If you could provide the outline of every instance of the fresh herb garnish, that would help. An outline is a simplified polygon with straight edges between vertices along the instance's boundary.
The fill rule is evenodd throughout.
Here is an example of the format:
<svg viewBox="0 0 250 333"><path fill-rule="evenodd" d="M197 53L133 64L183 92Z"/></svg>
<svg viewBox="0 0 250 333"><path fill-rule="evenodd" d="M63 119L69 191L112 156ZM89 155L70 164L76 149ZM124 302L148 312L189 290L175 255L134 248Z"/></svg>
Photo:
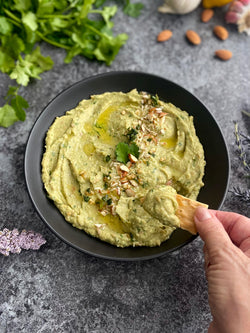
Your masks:
<svg viewBox="0 0 250 333"><path fill-rule="evenodd" d="M40 74L53 68L53 61L50 57L46 57L41 54L38 42L45 42L54 46L65 49L67 54L64 60L68 64L75 56L81 55L89 59L96 59L109 65L113 62L120 49L126 42L128 38L127 34L123 33L114 36L112 19L118 10L116 5L103 6L106 0L50 0L52 1L44 0L35 1L25 0L17 0L13 1L0 1L0 71L7 74L20 85L27 86L31 79L40 79ZM28 107L28 102L16 96L16 101L19 105L12 106L12 104L7 102L0 110L0 126L8 127L18 120L25 120L25 114L24 109ZM122 0L123 12L130 16L137 17L140 13L143 5L139 3L130 4L130 0ZM121 0L116 0L120 4Z"/></svg>
<svg viewBox="0 0 250 333"><path fill-rule="evenodd" d="M127 133L126 135L129 141L129 142L134 141L138 133L138 131L133 128L129 128Z"/></svg>
<svg viewBox="0 0 250 333"><path fill-rule="evenodd" d="M143 4L139 2L133 3L130 2L130 0L120 0L118 1L123 3L123 9L124 13L128 15L129 16L136 18L137 17L141 14L141 12L144 7L144 5ZM95 6L98 7L103 5L106 1L107 0L96 0L95 2Z"/></svg>
<svg viewBox="0 0 250 333"><path fill-rule="evenodd" d="M109 197L107 194L106 195L102 197L102 200L108 204L106 205L111 205L112 203L112 199L110 198Z"/></svg>
<svg viewBox="0 0 250 333"><path fill-rule="evenodd" d="M116 152L116 157L117 161L118 161L125 164L129 161L129 159L128 155L131 154L137 158L139 157L139 148L135 143L131 143L129 146L127 143L121 142L116 146L115 154Z"/></svg>
<svg viewBox="0 0 250 333"><path fill-rule="evenodd" d="M103 180L105 181L106 180L110 180L111 178L110 174L103 174Z"/></svg>
<svg viewBox="0 0 250 333"><path fill-rule="evenodd" d="M157 94L155 95L151 95L152 104L153 106L157 106L159 102L159 98Z"/></svg>
<svg viewBox="0 0 250 333"><path fill-rule="evenodd" d="M16 87L10 86L7 94L5 98L6 100L6 104L2 107L0 107L0 126L7 127L11 126L14 123L19 120L24 121L26 117L25 108L26 110L29 106L28 102L22 97L23 96L18 95L18 89L20 88Z"/></svg>
<svg viewBox="0 0 250 333"><path fill-rule="evenodd" d="M112 199L110 197L107 201L107 205L111 205L112 203Z"/></svg>
<svg viewBox="0 0 250 333"><path fill-rule="evenodd" d="M104 202L108 202L107 201L109 198L107 194L106 195L102 197L102 199Z"/></svg>
<svg viewBox="0 0 250 333"><path fill-rule="evenodd" d="M108 162L111 160L111 156L110 155L106 155L108 156L105 156L105 161Z"/></svg>
<svg viewBox="0 0 250 333"><path fill-rule="evenodd" d="M83 197L85 202L88 202L90 199L90 197L85 195Z"/></svg>

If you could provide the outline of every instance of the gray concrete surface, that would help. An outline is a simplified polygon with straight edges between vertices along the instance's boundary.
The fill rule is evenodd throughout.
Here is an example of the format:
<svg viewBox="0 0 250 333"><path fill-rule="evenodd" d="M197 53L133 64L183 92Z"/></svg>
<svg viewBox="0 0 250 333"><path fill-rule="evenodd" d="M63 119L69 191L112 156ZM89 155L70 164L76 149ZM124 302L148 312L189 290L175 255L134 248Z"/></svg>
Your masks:
<svg viewBox="0 0 250 333"><path fill-rule="evenodd" d="M171 16L157 13L157 8L162 1L143 1L145 8L142 15L137 19L127 17L120 12L116 16L116 32L127 32L130 38L110 67L77 56L69 66L63 63L65 52L42 44L42 51L53 58L55 65L51 71L42 74L42 80L34 82L20 91L30 104L26 121L17 123L8 129L0 128L0 229L6 228L32 229L43 234L47 242L40 251L23 251L18 255L13 254L8 257L0 256L0 332L6 333L25 332L45 333L56 332L74 332L109 333L116 332L135 333L159 332L182 333L199 333L206 332L211 318L207 298L207 286L203 269L202 241L198 238L190 244L175 252L153 260L138 262L115 262L100 259L78 252L58 239L42 222L35 211L28 196L25 185L23 167L25 146L28 135L34 122L47 103L63 89L80 80L94 74L117 70L136 70L160 75L181 85L201 99L215 117L221 127L229 148L232 166L230 188L239 185L244 189L249 188L249 181L244 176L243 170L236 151L233 120L237 120L242 131L250 135L250 120L240 112L244 109L250 112L250 37L238 33L235 26L228 26L230 36L224 43L213 36L212 29L215 24L224 24L222 10L218 9L212 21L206 24L200 22L201 8L185 16ZM250 216L249 205L236 200L229 191L222 209L235 211ZM189 45L184 36L186 29L193 29L199 32L202 38L202 44L196 47ZM214 58L214 51L219 48L229 48L233 53L233 58L226 63ZM3 104L10 80L6 75L0 73L0 103ZM156 42L156 36L162 29L171 29L174 33L172 39L162 44Z"/></svg>

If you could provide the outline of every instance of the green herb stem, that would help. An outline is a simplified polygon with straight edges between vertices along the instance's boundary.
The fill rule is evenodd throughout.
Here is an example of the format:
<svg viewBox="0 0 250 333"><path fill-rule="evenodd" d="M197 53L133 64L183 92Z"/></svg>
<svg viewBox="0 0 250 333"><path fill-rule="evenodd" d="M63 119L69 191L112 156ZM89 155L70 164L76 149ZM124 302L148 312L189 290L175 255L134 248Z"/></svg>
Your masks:
<svg viewBox="0 0 250 333"><path fill-rule="evenodd" d="M12 13L8 10L4 8L5 9L3 9L6 14L11 18L18 23L22 23L21 19L20 19L17 17Z"/></svg>
<svg viewBox="0 0 250 333"><path fill-rule="evenodd" d="M19 28L22 28L22 25L15 20L11 18L8 18L9 21L13 24Z"/></svg>
<svg viewBox="0 0 250 333"><path fill-rule="evenodd" d="M87 28L95 33L100 36L103 37L109 38L110 37L102 33L93 27L87 24L85 24L85 28L86 26Z"/></svg>
<svg viewBox="0 0 250 333"><path fill-rule="evenodd" d="M42 20L47 19L60 18L64 19L68 19L72 17L72 15L71 14L65 15L67 14L46 14L48 15L43 15L38 17L38 22L41 18Z"/></svg>
<svg viewBox="0 0 250 333"><path fill-rule="evenodd" d="M36 31L37 35L44 41L52 45L60 48L68 49L72 48L70 46L59 43L55 41L51 40L46 37L41 33L38 31Z"/></svg>

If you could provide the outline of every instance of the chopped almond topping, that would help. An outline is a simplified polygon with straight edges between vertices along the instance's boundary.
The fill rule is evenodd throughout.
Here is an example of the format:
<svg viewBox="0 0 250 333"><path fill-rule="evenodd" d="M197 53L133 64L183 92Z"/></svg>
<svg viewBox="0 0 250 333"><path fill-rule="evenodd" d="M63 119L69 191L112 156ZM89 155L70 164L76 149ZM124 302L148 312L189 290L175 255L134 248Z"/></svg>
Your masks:
<svg viewBox="0 0 250 333"><path fill-rule="evenodd" d="M133 163L136 163L138 160L134 155L130 154L128 154L128 156L129 160Z"/></svg>
<svg viewBox="0 0 250 333"><path fill-rule="evenodd" d="M129 172L129 168L127 166L123 165L121 165L120 168L121 171Z"/></svg>
<svg viewBox="0 0 250 333"><path fill-rule="evenodd" d="M135 187L139 186L138 185L138 183L134 180L130 179L132 180L129 180L130 184Z"/></svg>
<svg viewBox="0 0 250 333"><path fill-rule="evenodd" d="M168 114L164 112L161 112L159 115L160 118L166 116Z"/></svg>
<svg viewBox="0 0 250 333"><path fill-rule="evenodd" d="M126 193L128 197L134 197L135 195L135 193L132 189L128 188L127 190L126 188Z"/></svg>

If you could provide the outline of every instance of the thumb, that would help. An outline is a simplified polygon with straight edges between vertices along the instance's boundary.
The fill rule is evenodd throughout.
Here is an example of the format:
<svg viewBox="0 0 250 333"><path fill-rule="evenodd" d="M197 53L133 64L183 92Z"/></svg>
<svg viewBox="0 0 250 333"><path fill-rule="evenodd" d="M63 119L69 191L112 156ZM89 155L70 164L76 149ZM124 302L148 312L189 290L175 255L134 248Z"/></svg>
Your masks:
<svg viewBox="0 0 250 333"><path fill-rule="evenodd" d="M231 244L231 241L221 222L206 208L202 207L198 207L195 212L194 220L198 231L203 241L205 242L208 253L213 250L223 248L227 244Z"/></svg>

